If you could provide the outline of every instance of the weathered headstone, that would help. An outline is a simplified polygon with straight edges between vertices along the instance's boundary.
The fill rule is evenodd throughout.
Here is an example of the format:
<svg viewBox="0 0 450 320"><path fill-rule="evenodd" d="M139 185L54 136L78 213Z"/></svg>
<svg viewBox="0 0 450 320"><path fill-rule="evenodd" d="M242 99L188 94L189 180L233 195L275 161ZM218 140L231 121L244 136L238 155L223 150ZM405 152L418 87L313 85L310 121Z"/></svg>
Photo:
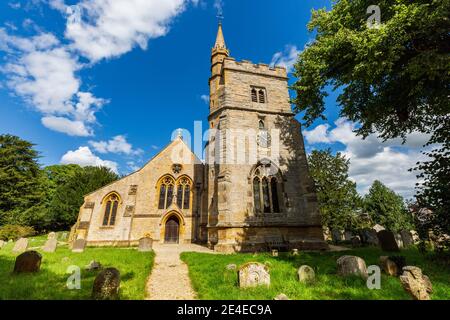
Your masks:
<svg viewBox="0 0 450 320"><path fill-rule="evenodd" d="M272 249L272 256L274 257L278 257L279 255L279 254L278 250L274 249L273 251Z"/></svg>
<svg viewBox="0 0 450 320"><path fill-rule="evenodd" d="M403 229L400 233L400 235L401 235L404 247L408 247L414 244L413 238L410 231L404 230Z"/></svg>
<svg viewBox="0 0 450 320"><path fill-rule="evenodd" d="M58 242L56 238L51 239L47 240L43 248L44 253L45 252L52 253L56 251L57 246Z"/></svg>
<svg viewBox="0 0 450 320"><path fill-rule="evenodd" d="M382 226L378 224L376 224L372 229L376 231L377 233L384 230L386 229Z"/></svg>
<svg viewBox="0 0 450 320"><path fill-rule="evenodd" d="M397 265L394 261L390 260L388 256L381 256L380 259L380 266L383 271L387 274L391 276L398 276L400 271Z"/></svg>
<svg viewBox="0 0 450 320"><path fill-rule="evenodd" d="M353 247L360 247L361 245L361 241L359 236L355 236L351 238L351 242Z"/></svg>
<svg viewBox="0 0 450 320"><path fill-rule="evenodd" d="M284 294L280 294L278 295L273 299L276 300L291 300Z"/></svg>
<svg viewBox="0 0 450 320"><path fill-rule="evenodd" d="M367 267L365 262L362 258L354 256L341 256L337 261L337 273L342 276L356 275L364 278L368 277Z"/></svg>
<svg viewBox="0 0 450 320"><path fill-rule="evenodd" d="M16 259L14 269L14 273L31 273L38 272L40 268L42 257L38 252L34 251L28 251L19 255Z"/></svg>
<svg viewBox="0 0 450 320"><path fill-rule="evenodd" d="M2 240L0 240L0 249L2 249L6 244L6 242Z"/></svg>
<svg viewBox="0 0 450 320"><path fill-rule="evenodd" d="M84 252L86 245L86 240L84 239L78 239L74 241L72 249L72 252L76 253L80 253Z"/></svg>
<svg viewBox="0 0 450 320"><path fill-rule="evenodd" d="M373 229L365 228L359 232L360 234L360 238L362 243L366 245L373 245L377 246L378 244L377 232Z"/></svg>
<svg viewBox="0 0 450 320"><path fill-rule="evenodd" d="M315 274L314 270L310 266L304 265L298 269L298 276L299 282L306 283L310 283L314 281L315 279Z"/></svg>
<svg viewBox="0 0 450 320"><path fill-rule="evenodd" d="M431 300L430 295L433 291L432 284L430 280L427 276L423 274L421 269L413 266L408 266L403 268L403 274L399 277L404 289L416 300Z"/></svg>
<svg viewBox="0 0 450 320"><path fill-rule="evenodd" d="M353 237L353 233L350 231L345 231L344 234L344 240L347 241L351 241L352 237Z"/></svg>
<svg viewBox="0 0 450 320"><path fill-rule="evenodd" d="M233 271L237 270L237 265L235 264L228 264L226 267L227 270L229 271Z"/></svg>
<svg viewBox="0 0 450 320"><path fill-rule="evenodd" d="M48 240L53 239L57 239L57 233L53 232L50 232L47 237Z"/></svg>
<svg viewBox="0 0 450 320"><path fill-rule="evenodd" d="M112 268L107 268L99 273L96 278L94 282L92 296L93 300L118 300L119 298L120 280L121 282L120 273L118 269Z"/></svg>
<svg viewBox="0 0 450 320"><path fill-rule="evenodd" d="M92 261L84 268L88 271L92 271L101 270L103 268L101 264L101 263L98 262L94 260Z"/></svg>
<svg viewBox="0 0 450 320"><path fill-rule="evenodd" d="M245 288L261 286L270 286L270 276L269 271L267 266L263 264L254 262L250 262L240 267L239 272L239 284L240 288Z"/></svg>
<svg viewBox="0 0 450 320"><path fill-rule="evenodd" d="M12 252L16 253L20 253L26 251L28 247L28 239L26 238L20 238L15 244L12 250Z"/></svg>
<svg viewBox="0 0 450 320"><path fill-rule="evenodd" d="M148 252L152 251L153 239L148 237L144 237L139 240L139 244L138 251L143 252Z"/></svg>
<svg viewBox="0 0 450 320"><path fill-rule="evenodd" d="M68 233L67 232L63 232L62 234L61 232L60 239L62 241L66 241L68 237Z"/></svg>
<svg viewBox="0 0 450 320"><path fill-rule="evenodd" d="M383 230L379 232L378 231L377 235L379 242L380 245L383 251L399 251L399 248L394 235L391 231Z"/></svg>
<svg viewBox="0 0 450 320"><path fill-rule="evenodd" d="M335 243L337 243L343 240L343 235L341 230L337 229L333 229L331 233L332 235L332 241Z"/></svg>
<svg viewBox="0 0 450 320"><path fill-rule="evenodd" d="M293 257L294 256L298 256L299 254L299 253L298 249L293 249L292 252Z"/></svg>
<svg viewBox="0 0 450 320"><path fill-rule="evenodd" d="M404 247L403 240L400 234L396 233L394 234L395 240L396 241L399 248L403 248Z"/></svg>

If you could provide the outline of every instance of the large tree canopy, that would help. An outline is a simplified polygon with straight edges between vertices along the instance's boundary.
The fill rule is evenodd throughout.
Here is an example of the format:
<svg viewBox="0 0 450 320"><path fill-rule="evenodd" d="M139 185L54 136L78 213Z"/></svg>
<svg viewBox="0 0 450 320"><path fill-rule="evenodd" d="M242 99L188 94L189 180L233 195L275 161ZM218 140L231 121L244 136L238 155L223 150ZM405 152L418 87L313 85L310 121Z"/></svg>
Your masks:
<svg viewBox="0 0 450 320"><path fill-rule="evenodd" d="M337 100L341 108L341 115L360 124L358 133L365 136L376 131L383 138L403 136L412 131L430 132L440 125L450 110L449 98L450 94L450 0L380 0L375 3L371 0L335 0L331 12L323 9L314 12L308 27L310 31L316 31L316 39L300 55L295 68L295 75L298 79L293 88L298 93L294 101L296 111L304 113L304 121L310 126L317 118L324 118L324 99L330 87L343 89ZM381 10L381 24L376 28L370 28L367 24L368 17L367 8L376 3Z"/></svg>
<svg viewBox="0 0 450 320"><path fill-rule="evenodd" d="M357 217L361 201L356 189L356 184L350 180L348 175L349 165L349 160L339 153L333 156L330 149L323 151L313 151L308 158L311 176L315 182L322 219L323 225L332 228L342 228L351 229L357 227L358 220Z"/></svg>

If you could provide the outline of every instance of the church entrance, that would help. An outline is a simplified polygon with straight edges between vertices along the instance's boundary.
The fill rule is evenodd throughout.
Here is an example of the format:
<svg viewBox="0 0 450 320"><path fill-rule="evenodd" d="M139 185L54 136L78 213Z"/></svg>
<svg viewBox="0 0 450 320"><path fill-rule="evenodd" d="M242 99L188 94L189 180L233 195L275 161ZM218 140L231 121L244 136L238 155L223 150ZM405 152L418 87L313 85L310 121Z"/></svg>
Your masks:
<svg viewBox="0 0 450 320"><path fill-rule="evenodd" d="M175 216L173 216L167 220L165 227L165 243L171 244L175 244L179 243L179 234L180 224L179 219Z"/></svg>

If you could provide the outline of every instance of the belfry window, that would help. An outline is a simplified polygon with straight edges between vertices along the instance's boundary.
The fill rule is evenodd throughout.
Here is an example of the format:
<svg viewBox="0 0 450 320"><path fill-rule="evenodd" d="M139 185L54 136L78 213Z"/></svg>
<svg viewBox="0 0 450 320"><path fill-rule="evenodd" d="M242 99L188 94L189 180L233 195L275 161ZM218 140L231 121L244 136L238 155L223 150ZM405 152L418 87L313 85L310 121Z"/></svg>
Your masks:
<svg viewBox="0 0 450 320"><path fill-rule="evenodd" d="M159 189L159 194L158 209L167 209L172 204L174 195L174 190L175 182L173 178L171 177L165 177L160 180Z"/></svg>
<svg viewBox="0 0 450 320"><path fill-rule="evenodd" d="M265 103L265 94L264 90L260 89L258 95L259 93L259 103Z"/></svg>
<svg viewBox="0 0 450 320"><path fill-rule="evenodd" d="M251 90L251 98L252 102L257 103L261 103L263 104L267 102L266 94L266 90L263 88L252 87Z"/></svg>
<svg viewBox="0 0 450 320"><path fill-rule="evenodd" d="M177 205L179 208L183 210L190 209L191 199L191 188L192 188L190 179L186 177L181 177L177 182Z"/></svg>
<svg viewBox="0 0 450 320"><path fill-rule="evenodd" d="M105 202L105 211L103 221L103 226L114 226L116 221L117 213L120 201L120 200L119 196L115 193L113 193L106 197L104 204Z"/></svg>
<svg viewBox="0 0 450 320"><path fill-rule="evenodd" d="M253 185L254 209L255 213L280 213L281 211L279 199L280 195L282 179L279 170L274 167L270 162L266 164L260 164L255 170L253 174Z"/></svg>
<svg viewBox="0 0 450 320"><path fill-rule="evenodd" d="M254 87L251 92L252 103L253 102L258 102L257 90Z"/></svg>

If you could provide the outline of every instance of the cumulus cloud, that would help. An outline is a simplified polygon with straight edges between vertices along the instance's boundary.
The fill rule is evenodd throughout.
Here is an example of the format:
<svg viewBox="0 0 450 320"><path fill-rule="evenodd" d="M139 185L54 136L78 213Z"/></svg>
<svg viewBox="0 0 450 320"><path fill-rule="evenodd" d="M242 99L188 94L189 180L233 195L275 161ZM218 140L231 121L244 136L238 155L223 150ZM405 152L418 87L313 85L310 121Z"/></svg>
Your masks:
<svg viewBox="0 0 450 320"><path fill-rule="evenodd" d="M71 136L78 136L83 137L92 136L93 132L87 127L84 122L80 121L75 121L62 117L49 116L47 117L43 117L41 121L43 125L49 129L57 132L64 133Z"/></svg>
<svg viewBox="0 0 450 320"><path fill-rule="evenodd" d="M133 146L127 142L126 137L122 135L119 135L108 141L90 141L89 144L98 152L103 154L108 153L114 153L128 155L141 155L144 151L140 149L133 149Z"/></svg>
<svg viewBox="0 0 450 320"><path fill-rule="evenodd" d="M341 118L335 122L335 127L333 128L328 124L322 124L309 131L304 131L304 135L307 142L312 145L317 144L330 144L339 143L345 146L343 153L350 161L349 176L358 184L358 188L361 193L366 193L369 189L374 180L379 180L400 194L407 198L411 198L414 194L414 187L417 182L416 173L409 172L409 169L414 167L418 161L425 160L425 156L421 154L421 148L431 139L429 135L418 133L413 133L408 136L405 144L402 144L402 139L392 139L387 141L383 141L374 134L369 136L364 140L353 132L357 125L345 119Z"/></svg>
<svg viewBox="0 0 450 320"><path fill-rule="evenodd" d="M64 155L62 156L61 160L61 164L77 164L83 167L90 166L103 166L111 169L113 172L118 173L118 165L116 162L105 160L103 160L94 154L92 152L89 147L85 146L86 147L81 147L74 151L69 151Z"/></svg>
<svg viewBox="0 0 450 320"><path fill-rule="evenodd" d="M294 45L286 45L283 51L278 52L273 55L271 63L271 66L281 66L286 68L288 73L291 73L295 64L297 61L298 56L300 52L296 46Z"/></svg>

